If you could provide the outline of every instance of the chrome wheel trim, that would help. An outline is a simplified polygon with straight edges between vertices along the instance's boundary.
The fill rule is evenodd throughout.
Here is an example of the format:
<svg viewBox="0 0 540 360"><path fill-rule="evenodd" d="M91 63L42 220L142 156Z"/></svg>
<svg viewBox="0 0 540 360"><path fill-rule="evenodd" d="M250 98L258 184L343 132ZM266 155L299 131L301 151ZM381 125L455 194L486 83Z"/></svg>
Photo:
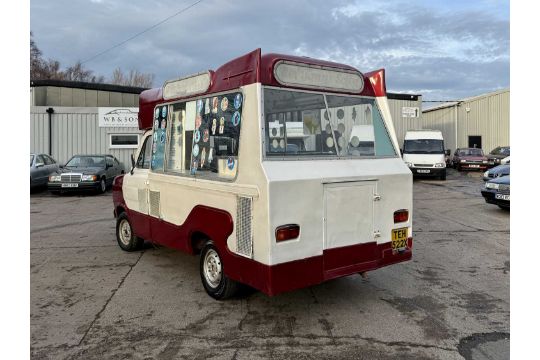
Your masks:
<svg viewBox="0 0 540 360"><path fill-rule="evenodd" d="M213 249L209 249L206 253L203 262L203 274L208 285L213 288L217 288L221 282L222 274L222 267L220 258L217 252Z"/></svg>
<svg viewBox="0 0 540 360"><path fill-rule="evenodd" d="M119 226L119 238L122 244L129 246L131 241L131 227L129 223L126 219L122 219Z"/></svg>

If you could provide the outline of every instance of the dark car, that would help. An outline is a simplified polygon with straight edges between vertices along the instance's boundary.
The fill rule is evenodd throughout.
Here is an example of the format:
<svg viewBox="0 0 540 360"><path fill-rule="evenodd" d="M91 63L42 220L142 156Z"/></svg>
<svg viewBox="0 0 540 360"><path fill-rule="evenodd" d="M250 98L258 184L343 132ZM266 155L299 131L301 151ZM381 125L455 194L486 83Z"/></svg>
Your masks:
<svg viewBox="0 0 540 360"><path fill-rule="evenodd" d="M497 147L490 152L487 156L488 164L491 167L501 164L501 160L509 156L510 156L510 147L508 146L502 146L498 147Z"/></svg>
<svg viewBox="0 0 540 360"><path fill-rule="evenodd" d="M113 155L74 155L60 171L50 176L49 175L48 188L51 192L56 193L72 190L93 190L99 193L104 193L111 184L116 176L124 173L124 167Z"/></svg>
<svg viewBox="0 0 540 360"><path fill-rule="evenodd" d="M486 170L488 166L488 162L486 157L485 157L482 149L476 148L458 148L455 152L452 161L452 166L459 171L466 169L481 170Z"/></svg>
<svg viewBox="0 0 540 360"><path fill-rule="evenodd" d="M481 191L482 195L487 203L497 205L501 208L506 209L510 209L510 175L499 177L485 183L484 187Z"/></svg>
<svg viewBox="0 0 540 360"><path fill-rule="evenodd" d="M46 154L30 154L30 185L31 189L40 186L46 186L50 174L56 173L60 167L57 163L53 158Z"/></svg>
<svg viewBox="0 0 540 360"><path fill-rule="evenodd" d="M508 164L504 164L492 168L488 170L484 173L483 178L484 181L488 181L494 178L498 178L498 177L510 175L510 165Z"/></svg>

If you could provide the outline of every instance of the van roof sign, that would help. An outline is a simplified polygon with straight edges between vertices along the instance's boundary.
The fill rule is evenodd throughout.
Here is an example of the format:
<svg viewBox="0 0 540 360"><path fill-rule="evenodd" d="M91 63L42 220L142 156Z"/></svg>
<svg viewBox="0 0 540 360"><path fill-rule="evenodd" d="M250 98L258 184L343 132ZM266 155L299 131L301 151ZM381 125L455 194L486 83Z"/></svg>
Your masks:
<svg viewBox="0 0 540 360"><path fill-rule="evenodd" d="M166 81L163 87L163 99L166 100L204 93L208 91L211 83L211 77L210 70L183 78Z"/></svg>
<svg viewBox="0 0 540 360"><path fill-rule="evenodd" d="M274 78L281 84L287 86L331 90L358 93L362 91L364 87L363 75L357 71L336 68L318 65L302 63L285 60L280 60L274 66Z"/></svg>

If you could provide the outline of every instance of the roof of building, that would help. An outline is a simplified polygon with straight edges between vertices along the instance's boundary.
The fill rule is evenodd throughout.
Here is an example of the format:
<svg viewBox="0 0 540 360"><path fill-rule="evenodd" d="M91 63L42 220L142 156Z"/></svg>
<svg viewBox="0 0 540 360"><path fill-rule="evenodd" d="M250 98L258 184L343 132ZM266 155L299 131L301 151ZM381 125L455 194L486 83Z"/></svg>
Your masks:
<svg viewBox="0 0 540 360"><path fill-rule="evenodd" d="M503 89L470 97L462 99L457 101L445 102L439 105L434 106L423 110L423 113L446 108L452 107L461 103L465 102L469 102L477 100L483 98L500 94L511 91L509 90L511 89L507 88Z"/></svg>
<svg viewBox="0 0 540 360"><path fill-rule="evenodd" d="M148 88L127 86L111 84L99 83L95 83L74 81L60 80L45 79L43 80L30 80L30 87L47 87L45 86L58 87L73 88L89 90L99 90L104 91L126 93L135 94L139 94Z"/></svg>

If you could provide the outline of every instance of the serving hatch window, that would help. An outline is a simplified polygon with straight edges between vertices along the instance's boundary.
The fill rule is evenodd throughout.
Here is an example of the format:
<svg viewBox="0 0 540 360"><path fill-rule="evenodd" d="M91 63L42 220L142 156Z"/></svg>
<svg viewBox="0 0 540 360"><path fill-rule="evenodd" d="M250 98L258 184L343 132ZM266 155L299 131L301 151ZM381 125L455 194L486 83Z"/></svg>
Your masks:
<svg viewBox="0 0 540 360"><path fill-rule="evenodd" d="M375 101L371 98L365 98L265 88L264 96L266 155L271 157L292 156L353 157L378 156L396 156L395 151Z"/></svg>
<svg viewBox="0 0 540 360"><path fill-rule="evenodd" d="M238 166L238 151L240 131L242 116L243 96L241 92L233 92L225 94L215 95L192 101L175 103L168 106L163 116L163 108L156 107L153 140L154 138L152 165L153 170L163 170L167 172L217 180L230 180L236 177Z"/></svg>

